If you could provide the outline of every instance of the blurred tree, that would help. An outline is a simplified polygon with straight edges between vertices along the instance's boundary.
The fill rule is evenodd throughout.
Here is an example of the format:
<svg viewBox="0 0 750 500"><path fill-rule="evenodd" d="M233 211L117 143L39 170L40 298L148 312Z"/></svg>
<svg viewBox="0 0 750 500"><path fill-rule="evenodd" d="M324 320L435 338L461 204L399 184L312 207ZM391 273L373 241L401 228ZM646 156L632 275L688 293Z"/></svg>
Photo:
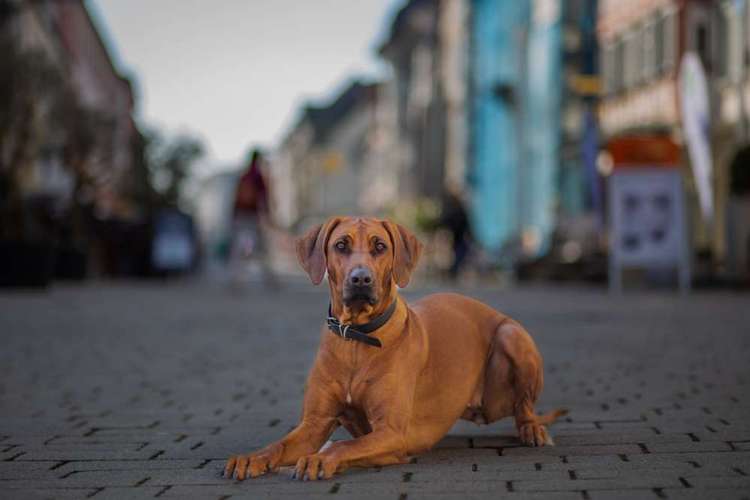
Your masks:
<svg viewBox="0 0 750 500"><path fill-rule="evenodd" d="M144 134L145 146L145 159L152 185L156 193L157 204L169 206L178 206L185 182L191 174L194 163L204 156L204 148L202 142L197 138L189 135L181 134L167 141L158 131L150 130Z"/></svg>
<svg viewBox="0 0 750 500"><path fill-rule="evenodd" d="M152 213L158 201L158 194L153 184L151 170L149 155L149 150L153 148L153 133L143 133L138 129L132 138L131 147L133 161L130 174L126 177L123 189L124 195L130 199L138 207L146 214Z"/></svg>

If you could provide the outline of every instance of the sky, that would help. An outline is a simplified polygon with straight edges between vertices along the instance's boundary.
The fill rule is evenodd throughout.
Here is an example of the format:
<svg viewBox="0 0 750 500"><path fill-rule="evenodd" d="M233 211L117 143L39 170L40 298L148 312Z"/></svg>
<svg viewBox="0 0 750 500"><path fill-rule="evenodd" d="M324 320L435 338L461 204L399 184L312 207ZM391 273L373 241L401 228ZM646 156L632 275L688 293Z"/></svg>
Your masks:
<svg viewBox="0 0 750 500"><path fill-rule="evenodd" d="M245 158L249 149L256 144L270 149L281 140L284 132L292 125L302 104L308 99L329 99L354 76L379 77L387 74L387 67L376 57L375 50L388 32L388 22L403 0L85 0L122 73L134 76L137 102L136 116L140 124L155 126L169 134L188 132L204 140L207 153L206 168L234 166Z"/></svg>

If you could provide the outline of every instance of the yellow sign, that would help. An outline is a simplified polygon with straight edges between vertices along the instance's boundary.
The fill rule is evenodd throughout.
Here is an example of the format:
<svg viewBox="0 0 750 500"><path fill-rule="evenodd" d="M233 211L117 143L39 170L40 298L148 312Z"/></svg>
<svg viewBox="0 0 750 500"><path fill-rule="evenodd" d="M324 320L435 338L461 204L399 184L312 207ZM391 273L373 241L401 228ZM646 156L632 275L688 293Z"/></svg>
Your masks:
<svg viewBox="0 0 750 500"><path fill-rule="evenodd" d="M321 159L321 163L323 171L327 174L332 174L336 173L342 169L343 163L343 157L339 152L335 151L330 151L323 154Z"/></svg>

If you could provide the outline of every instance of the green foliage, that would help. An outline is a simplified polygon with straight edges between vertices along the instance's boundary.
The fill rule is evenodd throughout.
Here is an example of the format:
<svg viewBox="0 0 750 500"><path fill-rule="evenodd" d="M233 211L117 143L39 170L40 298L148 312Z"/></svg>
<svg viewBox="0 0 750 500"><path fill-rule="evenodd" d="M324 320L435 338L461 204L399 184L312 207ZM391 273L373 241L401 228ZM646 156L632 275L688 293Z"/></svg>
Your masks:
<svg viewBox="0 0 750 500"><path fill-rule="evenodd" d="M202 143L198 138L184 134L168 139L156 130L151 129L142 134L142 151L140 151L140 162L143 168L142 174L147 176L149 185L152 187L156 203L160 205L175 206L179 203L185 182L190 177L194 165L204 154L204 148Z"/></svg>

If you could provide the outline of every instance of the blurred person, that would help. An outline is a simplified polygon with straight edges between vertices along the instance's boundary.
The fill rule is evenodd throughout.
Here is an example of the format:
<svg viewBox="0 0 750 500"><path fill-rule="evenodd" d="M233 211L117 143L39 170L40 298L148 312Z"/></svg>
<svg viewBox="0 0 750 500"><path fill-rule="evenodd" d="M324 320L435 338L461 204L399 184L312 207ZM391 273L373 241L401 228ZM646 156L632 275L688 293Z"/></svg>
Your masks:
<svg viewBox="0 0 750 500"><path fill-rule="evenodd" d="M230 281L232 286L241 287L247 282L249 267L253 262L257 262L261 267L263 278L267 285L276 286L278 282L271 266L268 251L268 230L271 225L269 205L269 189L268 182L262 173L261 166L265 160L261 150L254 149L247 170L238 178L233 207L233 214L231 244L229 260Z"/></svg>
<svg viewBox="0 0 750 500"><path fill-rule="evenodd" d="M453 280L457 279L469 253L470 249L471 232L468 215L459 191L455 188L448 188L444 196L441 215L438 225L448 230L452 237L452 243L453 261L449 269L449 277Z"/></svg>

